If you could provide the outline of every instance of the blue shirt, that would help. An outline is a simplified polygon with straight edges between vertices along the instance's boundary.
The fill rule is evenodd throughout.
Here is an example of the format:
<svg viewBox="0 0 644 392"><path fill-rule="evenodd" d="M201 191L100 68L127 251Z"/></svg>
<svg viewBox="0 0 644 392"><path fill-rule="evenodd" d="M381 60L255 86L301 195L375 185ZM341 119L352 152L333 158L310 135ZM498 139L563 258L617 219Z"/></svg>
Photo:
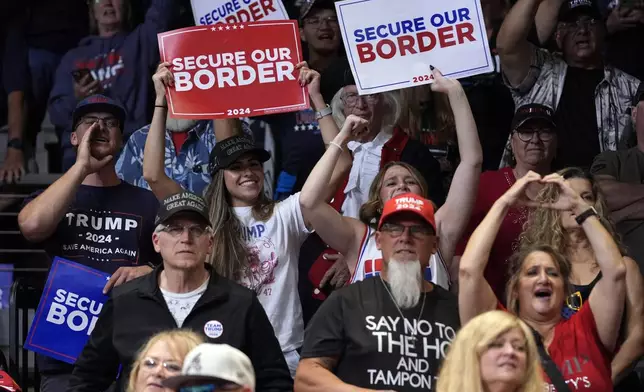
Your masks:
<svg viewBox="0 0 644 392"><path fill-rule="evenodd" d="M198 121L195 127L188 131L188 136L177 155L176 150L168 130L165 134L165 158L164 163L166 175L184 188L198 195L202 195L204 190L211 180L208 170L209 155L216 142L214 131L213 122L209 120ZM149 130L149 124L133 133L126 144L116 164L116 172L121 179L129 183L147 189L151 189L143 177L143 154L146 140Z"/></svg>

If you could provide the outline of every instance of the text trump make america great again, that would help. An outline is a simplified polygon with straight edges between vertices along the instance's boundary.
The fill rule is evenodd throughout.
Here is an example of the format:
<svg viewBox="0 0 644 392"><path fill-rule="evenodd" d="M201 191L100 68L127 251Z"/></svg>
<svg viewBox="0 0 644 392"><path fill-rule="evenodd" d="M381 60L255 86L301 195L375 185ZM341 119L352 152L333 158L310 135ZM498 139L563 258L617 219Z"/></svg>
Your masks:
<svg viewBox="0 0 644 392"><path fill-rule="evenodd" d="M309 106L308 95L305 88L299 85L295 66L302 58L299 30L296 21L273 21L239 24L224 24L192 27L159 34L159 44L162 61L170 62L176 85L166 91L171 115L180 118L204 119L209 118L232 118L302 110Z"/></svg>

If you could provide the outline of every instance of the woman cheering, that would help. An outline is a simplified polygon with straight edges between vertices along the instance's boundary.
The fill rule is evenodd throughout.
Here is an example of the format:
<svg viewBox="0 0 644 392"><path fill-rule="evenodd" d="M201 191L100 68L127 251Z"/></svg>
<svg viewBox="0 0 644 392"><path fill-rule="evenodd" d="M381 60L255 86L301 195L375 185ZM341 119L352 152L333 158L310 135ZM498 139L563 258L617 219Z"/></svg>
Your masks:
<svg viewBox="0 0 644 392"><path fill-rule="evenodd" d="M516 205L522 205L568 211L582 228L593 250L603 277L595 286L586 304L573 316L567 320L562 317L562 309L569 291L570 266L563 256L549 245L536 244L522 250L514 258L506 291L508 309L533 328L543 347L542 360L555 365L545 368L550 383L557 385L559 380L568 384L583 386L587 392L604 392L613 390L611 379L611 358L615 348L625 297L625 265L615 241L599 220L594 209L557 174L552 174L543 178L534 172L530 172L515 183L494 205L470 238L459 267L459 313L463 325L479 314L502 307L483 275L494 239L509 208ZM537 182L554 185L561 189L557 201L538 203L526 197L526 190L529 185Z"/></svg>

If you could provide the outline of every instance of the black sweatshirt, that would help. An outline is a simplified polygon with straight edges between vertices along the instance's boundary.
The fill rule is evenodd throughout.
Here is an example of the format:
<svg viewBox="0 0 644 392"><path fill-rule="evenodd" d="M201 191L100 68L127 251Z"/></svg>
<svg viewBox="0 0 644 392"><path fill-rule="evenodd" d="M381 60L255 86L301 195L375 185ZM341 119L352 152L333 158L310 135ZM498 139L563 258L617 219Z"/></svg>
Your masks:
<svg viewBox="0 0 644 392"><path fill-rule="evenodd" d="M163 267L159 266L151 273L115 288L110 298L105 304L89 340L75 364L68 392L93 392L106 390L116 378L120 363L124 365L117 391L125 391L133 362L137 352L149 338L160 331L177 328L176 323L166 304L158 285L158 276ZM226 343L246 353L253 364L256 375L256 391L293 391L293 383L278 341L263 308L253 292L233 282L218 275L207 265L211 275L208 287L184 321L182 328L190 329L204 336L204 325L210 321L218 321L224 327L221 335L214 339L206 337L210 343Z"/></svg>

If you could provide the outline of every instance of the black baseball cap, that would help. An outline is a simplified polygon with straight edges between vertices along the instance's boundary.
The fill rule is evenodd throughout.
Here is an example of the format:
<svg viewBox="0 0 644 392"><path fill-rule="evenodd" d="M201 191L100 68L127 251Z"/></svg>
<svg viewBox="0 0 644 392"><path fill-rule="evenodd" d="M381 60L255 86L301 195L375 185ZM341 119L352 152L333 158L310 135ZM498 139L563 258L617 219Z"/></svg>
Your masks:
<svg viewBox="0 0 644 392"><path fill-rule="evenodd" d="M173 216L182 212L191 212L196 214L210 225L208 210L205 200L201 197L189 191L184 191L168 197L161 202L155 221L155 226L166 222Z"/></svg>
<svg viewBox="0 0 644 392"><path fill-rule="evenodd" d="M633 99L632 107L633 106L637 106L643 99L644 101L644 82L641 82L639 85L638 89Z"/></svg>
<svg viewBox="0 0 644 392"><path fill-rule="evenodd" d="M554 113L553 109L545 105L532 103L521 106L517 109L513 118L511 126L512 131L516 130L528 121L540 120L549 123L556 130L556 124L554 120Z"/></svg>
<svg viewBox="0 0 644 392"><path fill-rule="evenodd" d="M599 10L595 3L591 0L565 0L561 6L559 12L558 20L562 22L573 22L578 15L587 15L596 19L602 20L601 15Z"/></svg>
<svg viewBox="0 0 644 392"><path fill-rule="evenodd" d="M101 94L95 94L84 99L79 102L73 112L72 117L73 128L74 130L82 117L89 113L96 113L96 112L112 114L120 123L121 131L123 131L124 122L126 117L126 112L124 107L117 101Z"/></svg>
<svg viewBox="0 0 644 392"><path fill-rule="evenodd" d="M311 11L315 9L328 9L335 10L334 0L305 0L300 7L299 17L301 23Z"/></svg>
<svg viewBox="0 0 644 392"><path fill-rule="evenodd" d="M270 159L271 155L270 153L262 148L256 147L253 141L244 136L233 136L216 143L210 154L209 161L209 171L211 175L214 175L218 170L227 168L244 154L249 153L254 153L261 162L265 162Z"/></svg>

